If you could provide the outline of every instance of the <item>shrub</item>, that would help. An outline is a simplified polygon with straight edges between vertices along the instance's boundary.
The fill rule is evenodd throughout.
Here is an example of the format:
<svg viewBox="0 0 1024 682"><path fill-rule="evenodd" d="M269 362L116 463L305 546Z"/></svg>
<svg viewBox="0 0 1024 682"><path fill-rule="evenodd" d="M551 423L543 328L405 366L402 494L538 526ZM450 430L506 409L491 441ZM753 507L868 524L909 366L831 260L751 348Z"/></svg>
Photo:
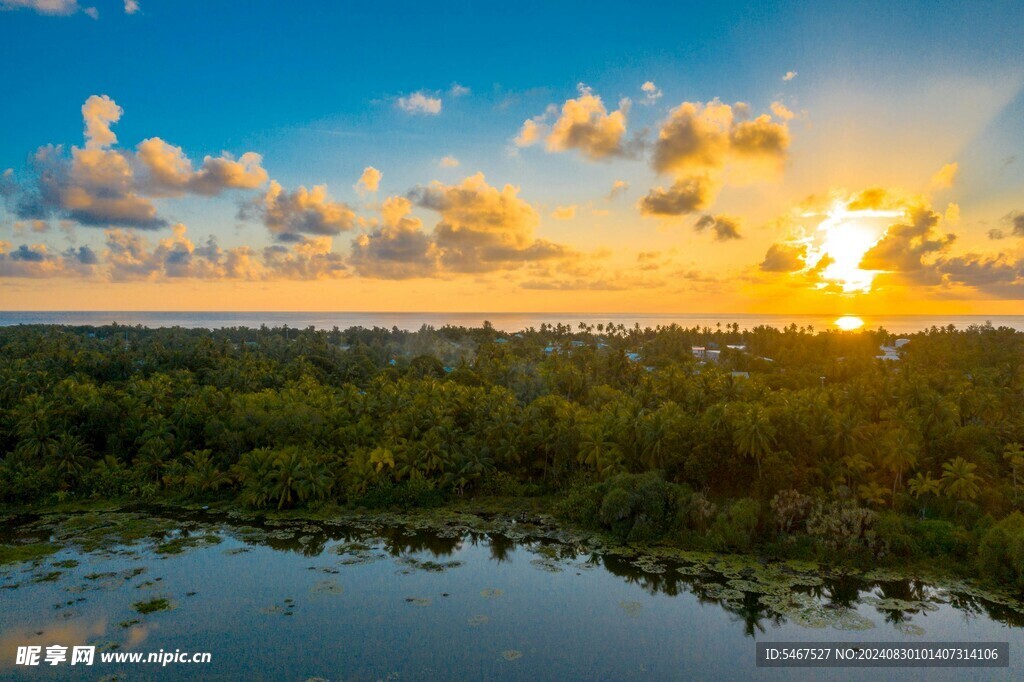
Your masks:
<svg viewBox="0 0 1024 682"><path fill-rule="evenodd" d="M665 481L659 472L650 472L643 474L621 474L599 484L571 489L561 509L566 516L575 521L607 529L622 539L633 541L654 539L665 534L675 526L680 500L689 496L687 490Z"/></svg>
<svg viewBox="0 0 1024 682"><path fill-rule="evenodd" d="M1000 583L1018 589L1024 589L1024 516L1019 512L1014 512L997 523L986 532L981 540L978 555L979 570L986 576Z"/></svg>
<svg viewBox="0 0 1024 682"><path fill-rule="evenodd" d="M726 546L741 550L748 550L753 542L758 525L760 512L760 502L750 498L744 498L735 502L726 510L719 514L712 529L712 534Z"/></svg>
<svg viewBox="0 0 1024 682"><path fill-rule="evenodd" d="M821 547L827 550L849 553L857 553L866 549L873 551L877 549L876 534L873 528L876 518L875 512L852 504L834 501L832 502L820 502L814 506L807 520L807 531Z"/></svg>
<svg viewBox="0 0 1024 682"><path fill-rule="evenodd" d="M438 490L430 480L417 477L395 484L385 481L372 486L363 494L357 497L350 499L350 503L356 506L378 509L383 508L400 508L400 509L434 507L443 504L445 497L442 491Z"/></svg>

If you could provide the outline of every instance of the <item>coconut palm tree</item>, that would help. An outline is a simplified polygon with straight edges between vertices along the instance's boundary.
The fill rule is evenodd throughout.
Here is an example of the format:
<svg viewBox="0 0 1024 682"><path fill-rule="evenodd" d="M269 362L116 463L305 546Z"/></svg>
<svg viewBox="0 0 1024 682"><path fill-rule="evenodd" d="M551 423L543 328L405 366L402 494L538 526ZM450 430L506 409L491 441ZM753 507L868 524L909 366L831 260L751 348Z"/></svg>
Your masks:
<svg viewBox="0 0 1024 682"><path fill-rule="evenodd" d="M775 442L775 430L765 409L756 405L751 405L742 411L734 427L734 442L738 452L742 455L753 458L757 466L758 478L762 476L761 463L764 457L770 453Z"/></svg>
<svg viewBox="0 0 1024 682"><path fill-rule="evenodd" d="M981 477L974 472L978 466L960 457L956 458L943 464L942 485L944 493L948 496L961 502L974 500L980 492Z"/></svg>

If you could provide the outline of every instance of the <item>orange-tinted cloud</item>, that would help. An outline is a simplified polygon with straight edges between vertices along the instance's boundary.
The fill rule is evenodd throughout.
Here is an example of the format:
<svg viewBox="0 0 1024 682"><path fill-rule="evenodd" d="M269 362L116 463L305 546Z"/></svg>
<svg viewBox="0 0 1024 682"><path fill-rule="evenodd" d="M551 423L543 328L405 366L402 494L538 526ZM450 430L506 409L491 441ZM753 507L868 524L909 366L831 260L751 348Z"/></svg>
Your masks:
<svg viewBox="0 0 1024 682"><path fill-rule="evenodd" d="M575 150L589 160L599 160L623 154L629 104L629 99L620 102L618 110L609 113L600 97L592 93L590 87L580 84L578 97L565 102L546 139L547 151L557 152ZM519 135L525 139L526 125Z"/></svg>

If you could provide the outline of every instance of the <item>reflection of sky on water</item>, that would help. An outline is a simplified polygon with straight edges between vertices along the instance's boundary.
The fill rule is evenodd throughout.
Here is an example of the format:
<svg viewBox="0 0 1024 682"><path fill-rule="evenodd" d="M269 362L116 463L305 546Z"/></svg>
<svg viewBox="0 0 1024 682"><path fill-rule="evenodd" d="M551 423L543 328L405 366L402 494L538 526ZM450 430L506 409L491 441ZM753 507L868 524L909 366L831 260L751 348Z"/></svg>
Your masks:
<svg viewBox="0 0 1024 682"><path fill-rule="evenodd" d="M338 555L337 546L356 539L346 532L305 536L307 540L262 538L252 545L225 534L222 543L164 557L139 544L132 555L100 556L65 549L34 568L24 566L0 569L0 585L19 584L19 588L1 590L0 676L92 679L117 672L114 666L95 665L86 677L68 667L13 671L14 647L26 644L120 644L123 650L212 651L212 665L128 672L156 679L384 679L396 673L400 679L675 679L681 677L783 679L961 679L960 671L939 669L875 670L755 670L753 641L1010 641L1013 661L1022 649L1024 630L1003 625L982 611L972 614L946 604L902 617L925 631L924 636L905 636L873 605L855 602L871 594L844 582L808 589L836 602L852 599L858 613L874 622L875 628L855 632L801 627L758 610L756 594L728 610L717 600L697 597L702 589L674 573L644 574L623 559L567 555L564 547L517 546L503 539L477 535L459 539L396 530L360 549ZM171 611L140 615L132 609L133 602L167 596L174 603ZM81 562L54 582L32 582L32 577L54 570L53 563L72 558ZM1024 670L1019 663L1014 670L971 671L972 679L1005 679ZM880 596L905 598L910 586L901 583L869 588ZM129 579L85 579L85 575L114 572L124 576L141 566L147 570ZM436 572L402 559L462 563ZM505 659L508 651L522 652L521 658Z"/></svg>

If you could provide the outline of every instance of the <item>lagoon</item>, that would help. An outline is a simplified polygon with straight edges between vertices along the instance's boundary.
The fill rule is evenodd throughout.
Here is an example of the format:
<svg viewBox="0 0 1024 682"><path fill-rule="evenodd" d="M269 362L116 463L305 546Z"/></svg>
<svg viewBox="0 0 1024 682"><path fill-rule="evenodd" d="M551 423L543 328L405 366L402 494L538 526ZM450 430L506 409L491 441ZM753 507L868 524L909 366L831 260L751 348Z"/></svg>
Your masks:
<svg viewBox="0 0 1024 682"><path fill-rule="evenodd" d="M1024 672L1024 608L1010 598L985 594L965 581L914 580L883 572L854 575L801 564L767 564L751 558L633 550L588 534L562 530L544 520L465 515L418 519L377 514L324 521L268 518L210 511L138 511L7 517L0 538L8 547L34 543L57 551L36 561L0 565L0 677L18 679L94 679L107 674L129 679L401 680L442 679L516 680L553 679L877 679L882 670L755 669L754 650L757 641L1010 641L1011 669L971 670L972 679L1006 679ZM15 647L28 644L96 645L102 651L210 651L211 664L102 664L86 669L67 666L15 667ZM960 679L965 670L919 668L894 671L902 679Z"/></svg>

